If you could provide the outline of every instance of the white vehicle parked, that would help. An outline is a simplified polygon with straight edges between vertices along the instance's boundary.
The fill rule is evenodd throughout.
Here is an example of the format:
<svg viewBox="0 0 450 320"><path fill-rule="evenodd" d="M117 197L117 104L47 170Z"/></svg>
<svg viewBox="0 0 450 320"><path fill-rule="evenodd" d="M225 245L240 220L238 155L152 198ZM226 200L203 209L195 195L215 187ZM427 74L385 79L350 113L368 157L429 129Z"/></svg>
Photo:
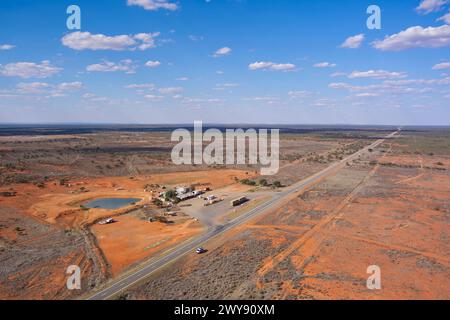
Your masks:
<svg viewBox="0 0 450 320"><path fill-rule="evenodd" d="M108 218L108 219L100 221L98 224L100 225L104 225L111 224L117 222L112 218Z"/></svg>

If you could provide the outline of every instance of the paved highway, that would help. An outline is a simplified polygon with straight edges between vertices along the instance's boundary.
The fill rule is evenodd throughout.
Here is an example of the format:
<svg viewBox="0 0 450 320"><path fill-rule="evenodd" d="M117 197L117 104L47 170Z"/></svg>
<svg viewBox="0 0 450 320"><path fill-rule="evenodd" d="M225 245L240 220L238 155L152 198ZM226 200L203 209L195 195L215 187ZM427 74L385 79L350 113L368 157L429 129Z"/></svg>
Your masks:
<svg viewBox="0 0 450 320"><path fill-rule="evenodd" d="M209 240L230 230L254 217L274 208L279 204L290 196L306 188L310 187L331 173L345 166L347 162L355 159L369 150L377 147L387 139L395 136L400 131L396 131L364 148L339 162L335 163L323 170L287 188L281 192L276 194L269 200L224 225L216 226L211 227L206 233L192 240L177 247L172 251L163 257L156 260L147 262L142 265L139 270L122 278L107 284L106 287L92 294L87 300L104 300L112 298L146 278L151 274L183 256L194 251L198 247Z"/></svg>

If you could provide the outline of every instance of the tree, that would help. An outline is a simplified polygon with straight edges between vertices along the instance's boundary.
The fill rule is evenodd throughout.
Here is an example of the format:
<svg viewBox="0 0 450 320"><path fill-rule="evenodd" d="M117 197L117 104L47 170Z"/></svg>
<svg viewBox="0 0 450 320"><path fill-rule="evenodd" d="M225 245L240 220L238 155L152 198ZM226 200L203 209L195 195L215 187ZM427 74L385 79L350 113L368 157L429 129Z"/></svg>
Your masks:
<svg viewBox="0 0 450 320"><path fill-rule="evenodd" d="M161 207L163 206L163 202L159 199L153 199L153 205L154 203L157 207Z"/></svg>
<svg viewBox="0 0 450 320"><path fill-rule="evenodd" d="M274 181L273 184L273 186L277 188L281 188L283 186L280 181Z"/></svg>
<svg viewBox="0 0 450 320"><path fill-rule="evenodd" d="M248 179L245 179L241 180L241 183L245 185L254 186L256 185L256 182Z"/></svg>
<svg viewBox="0 0 450 320"><path fill-rule="evenodd" d="M166 201L175 200L177 196L177 194L175 190L168 190L165 194L164 196L166 200Z"/></svg>

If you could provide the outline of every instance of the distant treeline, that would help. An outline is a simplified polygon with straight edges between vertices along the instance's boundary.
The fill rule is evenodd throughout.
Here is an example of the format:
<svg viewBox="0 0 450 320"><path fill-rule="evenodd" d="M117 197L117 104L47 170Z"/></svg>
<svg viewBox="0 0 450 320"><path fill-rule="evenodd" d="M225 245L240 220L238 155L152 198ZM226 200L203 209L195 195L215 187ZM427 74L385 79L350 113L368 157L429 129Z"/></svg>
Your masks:
<svg viewBox="0 0 450 320"><path fill-rule="evenodd" d="M88 125L84 124L46 125L8 124L0 125L0 136L23 135L57 135L86 134L106 132L171 132L180 128L189 130L193 130L193 124L165 125L115 125L97 124ZM349 132L365 132L369 131L380 132L389 132L397 129L399 127L391 126L383 126L369 125L365 126L349 125L262 125L237 124L235 125L211 124L202 126L206 130L213 128L223 131L227 129L236 129L238 128L246 130L251 128L256 129L280 129L281 133L290 134L299 134ZM427 127L404 127L402 132L450 131L450 127Z"/></svg>

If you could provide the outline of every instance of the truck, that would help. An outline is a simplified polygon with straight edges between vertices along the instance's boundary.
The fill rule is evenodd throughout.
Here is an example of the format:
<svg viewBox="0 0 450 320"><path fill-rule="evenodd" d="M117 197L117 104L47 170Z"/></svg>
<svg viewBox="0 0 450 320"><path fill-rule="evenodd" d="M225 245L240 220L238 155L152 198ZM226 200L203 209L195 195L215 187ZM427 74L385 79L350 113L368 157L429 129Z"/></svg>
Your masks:
<svg viewBox="0 0 450 320"><path fill-rule="evenodd" d="M250 200L246 197L244 196L242 197L241 197L237 199L232 200L230 203L232 207L235 207L245 203L249 201Z"/></svg>

